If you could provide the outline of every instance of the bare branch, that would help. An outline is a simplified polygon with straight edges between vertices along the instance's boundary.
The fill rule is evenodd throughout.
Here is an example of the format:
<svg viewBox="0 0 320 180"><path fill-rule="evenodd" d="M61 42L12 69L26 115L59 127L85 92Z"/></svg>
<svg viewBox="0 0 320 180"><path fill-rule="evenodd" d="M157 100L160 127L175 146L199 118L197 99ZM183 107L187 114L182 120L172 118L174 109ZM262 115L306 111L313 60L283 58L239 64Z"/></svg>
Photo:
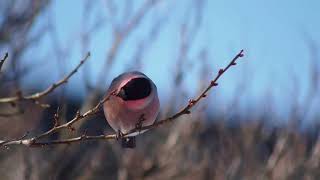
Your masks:
<svg viewBox="0 0 320 180"><path fill-rule="evenodd" d="M0 117L8 117L17 116L23 114L24 112L24 111L20 109L18 110L13 112L5 113L0 113Z"/></svg>
<svg viewBox="0 0 320 180"><path fill-rule="evenodd" d="M4 63L8 57L8 53L5 53L5 55L3 59L1 60L0 61L0 73L2 68L2 67Z"/></svg>
<svg viewBox="0 0 320 180"><path fill-rule="evenodd" d="M76 114L74 118L66 123L61 125L55 126L51 129L44 133L38 136L33 138L33 140L37 140L43 138L56 132L61 129L69 129L73 130L72 125L78 121L85 118L89 116L91 116L97 113L104 102L108 100L111 96L116 95L113 93L115 92L111 93L102 100L93 108L89 110L83 114L81 115L79 111Z"/></svg>
<svg viewBox="0 0 320 180"><path fill-rule="evenodd" d="M232 60L224 69L220 69L216 77L212 80L207 88L195 99L190 99L188 104L178 112L170 117L159 121L149 126L145 126L143 127L138 129L136 128L132 130L128 133L124 134L124 136L127 136L133 133L138 132L142 130L147 130L152 129L164 124L172 121L176 119L185 114L189 114L191 113L190 111L201 99L206 97L209 90L215 86L219 85L218 84L217 82L219 79L231 66L236 65L236 60L243 56L243 50L241 50Z"/></svg>
<svg viewBox="0 0 320 180"><path fill-rule="evenodd" d="M57 88L62 85L68 82L68 81L78 70L88 59L90 57L90 53L88 52L84 59L80 61L80 63L76 66L74 70L72 71L66 76L62 79L55 83L54 83L46 89L40 92L25 96L22 95L22 93L18 93L17 95L12 97L0 98L0 103L13 103L17 101L24 100L33 100L36 104L40 104L42 106L47 106L49 105L44 105L39 103L38 99L39 99L47 95L52 92Z"/></svg>
<svg viewBox="0 0 320 180"><path fill-rule="evenodd" d="M10 117L18 115L20 113L15 112L13 113L2 113L1 112L0 117Z"/></svg>
<svg viewBox="0 0 320 180"><path fill-rule="evenodd" d="M58 125L57 121L58 115L55 115L55 123L53 127L47 131L42 134L39 135L28 139L21 139L23 138L13 140L5 141L0 140L0 146L5 146L15 144L21 144L29 146L49 145L50 144L64 144L72 142L76 142L82 139L90 140L96 138L101 139L101 137L99 136L93 136L96 137L83 135L80 137L63 140L60 140L41 143L36 141L38 140L48 136L62 129L69 129L73 130L72 125L78 121L92 115L96 114L105 101L107 101L111 96L116 95L114 91L104 98L93 108L81 115L79 111L78 111L73 119L66 123L61 125ZM104 136L108 139L114 135L107 135L109 136L101 135Z"/></svg>
<svg viewBox="0 0 320 180"><path fill-rule="evenodd" d="M116 134L105 135L91 136L84 134L78 137L49 141L39 141L39 140L52 134L62 129L72 129L72 125L78 121L92 115L96 114L105 101L107 101L110 97L115 95L115 91L104 98L93 108L81 115L79 111L78 111L73 119L66 123L61 125L55 126L51 129L44 133L34 137L25 139L23 138L17 139L19 140L0 141L0 146L17 145L24 145L32 147L40 147L48 145L65 144L70 144L76 142L86 141L93 140L105 140L118 139ZM241 50L231 61L224 69L219 69L218 73L214 79L210 83L206 89L204 89L200 95L194 99L189 100L189 103L178 112L170 117L156 122L150 126L138 127L133 129L127 133L123 134L123 137L126 137L134 133L139 132L143 130L148 130L153 129L160 126L173 121L183 115L192 113L190 111L194 106L200 102L200 100L206 97L208 92L215 86L219 85L217 82L220 78L231 66L236 65L236 61L241 57L243 57L243 50Z"/></svg>

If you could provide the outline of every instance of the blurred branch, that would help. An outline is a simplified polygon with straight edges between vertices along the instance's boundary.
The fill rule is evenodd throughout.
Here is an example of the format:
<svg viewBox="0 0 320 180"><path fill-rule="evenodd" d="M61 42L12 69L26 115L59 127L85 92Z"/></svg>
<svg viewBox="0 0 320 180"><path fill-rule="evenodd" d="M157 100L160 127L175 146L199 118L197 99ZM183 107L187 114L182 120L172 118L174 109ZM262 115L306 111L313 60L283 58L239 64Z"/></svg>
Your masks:
<svg viewBox="0 0 320 180"><path fill-rule="evenodd" d="M85 113L81 115L79 111L78 111L73 119L68 122L58 126L57 119L58 115L56 113L55 123L54 127L44 133L34 137L25 139L21 138L17 140L0 141L0 146L17 145L23 145L33 147L39 147L47 145L64 144L68 144L81 141L92 140L103 140L116 139L118 138L117 134L90 136L84 134L78 137L66 139L48 141L44 142L38 141L40 139L48 136L62 129L69 129L73 130L72 125L78 121L92 115L96 114L105 101L107 101L111 96L115 95L115 92L111 93L102 100L93 108L89 110ZM121 138L126 137L134 133L152 129L173 121L183 115L192 113L189 111L201 100L207 96L207 94L213 87L218 86L218 81L223 74L232 66L236 65L236 61L241 57L243 57L243 50L241 50L231 61L224 69L220 69L218 73L214 79L210 83L208 87L204 90L202 92L199 96L194 99L189 100L189 103L183 108L175 114L165 119L158 121L151 125L142 127L137 127L133 129L127 133L123 134Z"/></svg>
<svg viewBox="0 0 320 180"><path fill-rule="evenodd" d="M306 117L310 111L311 108L319 92L320 84L320 64L319 62L320 58L318 48L319 48L316 42L311 38L309 38L307 44L309 46L308 48L310 51L310 76L309 89L306 97L304 101L302 106L304 107L303 110L302 115L301 113L302 118L306 118Z"/></svg>
<svg viewBox="0 0 320 180"><path fill-rule="evenodd" d="M96 100L99 98L100 91L99 87L107 82L106 78L108 77L107 73L108 74L112 68L115 61L118 55L126 40L132 36L132 32L137 28L138 28L141 23L148 13L160 0L145 0L142 4L132 16L128 18L127 22L121 22L121 26L117 25L116 20L116 12L117 7L115 5L113 8L113 1L107 1L109 10L112 18L108 20L112 25L112 41L109 48L108 46L105 60L101 66L100 70L98 70L97 75L96 81L92 87L93 87L83 104L81 110L85 112L93 107L97 102ZM79 130L83 123L79 123L75 126L79 127Z"/></svg>
<svg viewBox="0 0 320 180"><path fill-rule="evenodd" d="M25 113L24 109L23 108L19 106L14 106L13 104L9 106L12 108L8 108L1 106L0 110L1 108L0 114L0 118L9 118L21 115Z"/></svg>
<svg viewBox="0 0 320 180"><path fill-rule="evenodd" d="M132 59L133 59L131 67L128 67L128 70L135 70L142 69L143 64L142 61L144 59L144 55L148 52L148 49L150 49L156 41L156 39L161 31L160 30L164 29L165 25L165 23L164 22L168 20L168 17L166 15L165 17L159 18L153 18L155 19L153 24L149 31L144 39L141 39L139 43L138 43L134 54Z"/></svg>
<svg viewBox="0 0 320 180"><path fill-rule="evenodd" d="M19 115L24 113L24 111L20 109L18 111L7 113L0 113L0 117L10 117Z"/></svg>
<svg viewBox="0 0 320 180"><path fill-rule="evenodd" d="M159 0L148 0L144 2L144 3L137 12L128 22L125 26L119 29L118 27L114 27L114 38L110 48L107 54L107 57L105 62L101 70L98 75L97 85L103 84L106 80L106 75L107 69L110 69L114 61L116 56L124 42L129 36L132 31L137 27L145 16L149 11L158 1Z"/></svg>
<svg viewBox="0 0 320 180"><path fill-rule="evenodd" d="M288 145L288 134L284 134L283 136L279 138L278 142L276 144L274 151L269 158L266 165L266 175L270 175L275 168L279 160L283 154L285 150L287 145Z"/></svg>
<svg viewBox="0 0 320 180"><path fill-rule="evenodd" d="M12 97L0 98L0 103L13 103L22 100L31 100L35 102L37 104L39 103L38 100L39 99L47 95L52 92L57 88L62 85L68 82L68 81L78 70L90 56L90 52L89 54L88 52L84 59L80 61L80 62L73 71L72 71L66 76L62 79L55 83L54 83L46 89L40 92L35 93L30 95L24 96L23 97L22 93L17 93L17 95Z"/></svg>

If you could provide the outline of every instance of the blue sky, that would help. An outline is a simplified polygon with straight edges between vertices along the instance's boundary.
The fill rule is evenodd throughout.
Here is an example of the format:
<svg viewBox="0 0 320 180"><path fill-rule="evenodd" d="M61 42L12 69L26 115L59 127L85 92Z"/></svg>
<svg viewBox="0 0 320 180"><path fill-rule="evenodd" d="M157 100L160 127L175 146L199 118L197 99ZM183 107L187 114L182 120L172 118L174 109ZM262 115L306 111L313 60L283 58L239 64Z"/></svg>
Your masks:
<svg viewBox="0 0 320 180"><path fill-rule="evenodd" d="M184 86L188 87L188 94L191 98L197 89L202 62L201 58L196 58L201 50L206 49L208 57L207 68L212 70L208 76L214 76L218 68L226 65L240 50L244 48L246 56L241 62L223 77L213 99L223 99L225 105L232 100L239 84L245 84L244 91L240 99L242 104L263 104L269 98L267 94L271 94L275 107L281 109L281 114L287 114L293 98L303 102L309 86L311 60L308 40L312 39L319 48L320 41L320 26L319 22L320 12L320 1L314 0L305 1L297 0L271 0L267 1L255 0L210 0L205 3L202 13L203 17L201 25L196 35L190 51L186 60ZM110 47L112 36L106 5L103 1L92 1L93 15L85 17L87 26L83 27L83 10L88 6L87 1L68 0L70 1L57 0L50 5L50 10L39 18L39 24L47 23L49 16L53 20L56 31L59 46L67 50L67 55L58 58L52 47L53 42L49 34L35 47L40 57L45 57L40 69L32 73L28 79L33 78L26 84L45 87L62 76L57 69L57 61L52 59L59 58L64 72L69 72L85 54L79 38L84 29L88 29L99 18L103 19L103 23L98 30L93 33L91 40L86 49L93 55L85 66L70 82L67 89L69 94L79 96L85 95L82 79L83 73L89 77L91 83L95 84L97 76L106 57L106 52ZM145 18L131 37L127 40L116 58L116 62L109 73L105 84L99 84L102 89L106 88L110 80L118 74L128 69L132 63L132 56L137 50L137 42L147 36L150 30L150 26L156 21L155 17L162 17L169 13L167 21L153 44L146 48L146 53L142 55L143 71L154 80L158 86L162 99L170 98L169 94L172 87L172 74L176 69L176 60L178 55L180 39L179 32L186 15L194 18L194 10L188 11L193 5L188 1L161 1ZM134 13L144 0L134 1ZM123 8L128 1L118 1L119 8ZM294 84L299 84L299 93L295 94ZM37 77L45 73L46 81ZM116 19L121 20L121 14ZM316 101L319 103L319 96ZM31 54L35 50L30 50Z"/></svg>

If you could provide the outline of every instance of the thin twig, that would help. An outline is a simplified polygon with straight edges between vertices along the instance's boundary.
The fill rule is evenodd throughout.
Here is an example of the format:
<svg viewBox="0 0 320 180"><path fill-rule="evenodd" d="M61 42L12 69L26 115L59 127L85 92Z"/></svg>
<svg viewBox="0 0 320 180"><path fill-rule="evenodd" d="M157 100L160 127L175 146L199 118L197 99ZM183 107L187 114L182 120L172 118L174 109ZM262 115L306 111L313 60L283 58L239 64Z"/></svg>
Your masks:
<svg viewBox="0 0 320 180"><path fill-rule="evenodd" d="M33 100L36 104L40 102L37 100L47 95L52 92L57 88L62 85L68 82L68 81L78 70L89 58L90 57L90 53L88 52L84 59L80 61L80 63L76 66L74 70L72 71L66 76L62 79L55 83L54 83L46 89L40 92L35 93L30 95L24 96L23 97L22 93L18 93L17 95L12 97L0 98L0 103L13 103L22 100ZM48 105L43 105L46 106Z"/></svg>
<svg viewBox="0 0 320 180"><path fill-rule="evenodd" d="M83 114L81 115L79 111L78 110L74 118L66 123L61 125L55 126L53 128L42 134L33 138L33 141L46 137L56 132L61 129L65 129L65 128L73 130L72 125L78 121L87 117L91 116L95 114L99 111L99 109L105 101L107 101L110 97L114 95L114 93L110 93L110 95L105 97L105 98L98 103L95 107L89 110Z"/></svg>
<svg viewBox="0 0 320 180"><path fill-rule="evenodd" d="M0 59L0 72L4 63L8 57L8 53L5 53L5 55L1 61Z"/></svg>
<svg viewBox="0 0 320 180"><path fill-rule="evenodd" d="M40 146L54 144L64 144L72 142L76 142L82 140L103 139L109 139L116 135L110 135L104 136L106 135L94 136L89 136L83 135L79 137L69 139L52 141L44 142L37 142L37 140L47 137L52 134L62 129L69 129L73 130L72 125L78 121L87 117L91 116L95 114L99 111L99 109L103 104L106 101L112 96L116 94L115 93L114 91L104 98L93 108L81 115L79 111L78 111L73 119L66 123L61 125L56 124L57 119L54 119L55 123L53 127L47 131L37 136L27 139L17 139L13 140L5 141L0 140L0 146L6 146L16 144L20 144L30 146ZM102 136L104 137L106 138L102 138Z"/></svg>
<svg viewBox="0 0 320 180"><path fill-rule="evenodd" d="M17 145L24 145L32 147L40 147L48 145L65 144L70 144L76 142L94 140L106 140L117 139L117 135L115 134L91 136L84 134L80 136L72 138L58 140L46 141L37 141L42 138L46 137L62 129L71 128L72 130L72 125L78 121L92 115L97 113L99 109L103 104L106 101L112 96L115 95L115 92L111 93L102 100L93 108L81 115L79 111L77 112L75 117L67 123L57 126L55 126L51 129L44 133L34 137L25 139L22 138L18 140L0 141L0 146ZM123 134L123 137L129 136L131 134L145 130L150 130L165 124L171 122L176 119L183 115L192 113L189 111L202 99L206 97L209 90L218 85L217 81L231 66L236 65L236 61L241 57L243 57L243 50L241 50L231 61L224 69L220 69L218 73L215 78L211 81L209 85L199 96L194 99L189 100L189 103L178 112L170 117L162 120L158 121L151 125L142 127L137 127L133 129L127 133Z"/></svg>
<svg viewBox="0 0 320 180"><path fill-rule="evenodd" d="M138 129L136 128L125 134L123 135L126 136L127 136L133 133L143 130L147 130L155 128L168 122L170 122L176 119L185 114L190 114L190 111L201 99L206 97L209 90L215 86L219 85L218 84L217 82L219 79L231 66L236 65L236 60L243 56L243 50L241 50L232 60L224 69L220 69L216 77L212 80L207 88L195 99L190 99L188 104L178 112L170 117L167 118L156 122L153 124L148 126L144 126L144 127Z"/></svg>

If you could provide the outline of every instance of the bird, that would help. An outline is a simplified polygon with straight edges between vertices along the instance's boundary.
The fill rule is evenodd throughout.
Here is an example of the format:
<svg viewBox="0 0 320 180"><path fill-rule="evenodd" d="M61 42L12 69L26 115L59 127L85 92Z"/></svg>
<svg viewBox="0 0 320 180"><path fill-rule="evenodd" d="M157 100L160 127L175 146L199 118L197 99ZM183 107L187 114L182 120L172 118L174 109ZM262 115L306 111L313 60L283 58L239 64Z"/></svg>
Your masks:
<svg viewBox="0 0 320 180"><path fill-rule="evenodd" d="M157 88L153 81L141 72L137 71L123 73L113 79L107 91L105 96L110 98L104 102L103 105L104 114L107 121L112 128L117 134L117 139L121 139L121 144L123 148L134 148L136 145L135 136L146 131L146 130L136 132L132 133L125 137L121 137L125 134L136 128L140 128L146 126L152 125L155 121L157 117L159 112L160 104L157 91Z"/></svg>

